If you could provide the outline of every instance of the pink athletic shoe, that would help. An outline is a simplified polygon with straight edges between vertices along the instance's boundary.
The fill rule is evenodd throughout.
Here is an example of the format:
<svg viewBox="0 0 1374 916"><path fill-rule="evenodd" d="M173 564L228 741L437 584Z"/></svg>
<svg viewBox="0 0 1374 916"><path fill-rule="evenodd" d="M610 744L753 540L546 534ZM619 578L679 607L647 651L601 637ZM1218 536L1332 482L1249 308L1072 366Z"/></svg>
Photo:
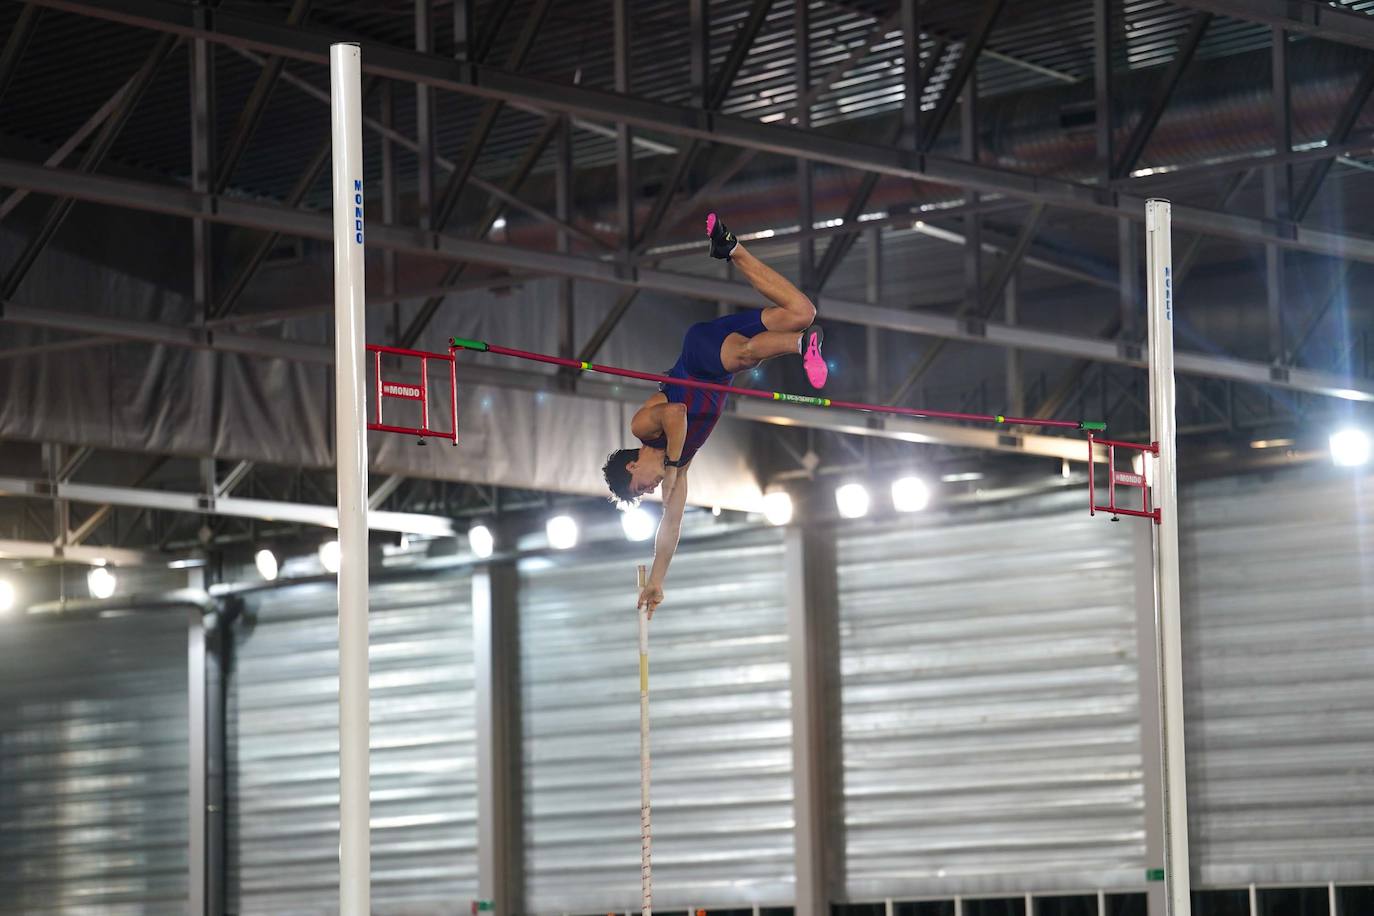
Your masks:
<svg viewBox="0 0 1374 916"><path fill-rule="evenodd" d="M823 388L828 378L828 366L822 355L821 348L823 340L823 330L818 326L813 325L804 332L802 339L802 347L803 365L809 382L814 388L819 389Z"/></svg>

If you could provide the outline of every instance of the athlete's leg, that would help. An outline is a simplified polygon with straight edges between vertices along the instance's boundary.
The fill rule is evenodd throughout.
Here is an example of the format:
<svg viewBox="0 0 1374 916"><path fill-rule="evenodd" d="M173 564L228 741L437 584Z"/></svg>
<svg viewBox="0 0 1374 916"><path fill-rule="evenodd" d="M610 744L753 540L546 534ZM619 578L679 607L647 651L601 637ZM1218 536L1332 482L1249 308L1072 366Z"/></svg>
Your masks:
<svg viewBox="0 0 1374 916"><path fill-rule="evenodd" d="M760 294L773 303L773 307L763 310L762 319L765 327L772 331L802 331L811 325L817 311L810 299L789 281L749 252L728 229L714 211L707 215L706 231L711 243L711 257L730 260Z"/></svg>
<svg viewBox="0 0 1374 916"><path fill-rule="evenodd" d="M730 260L758 292L774 304L759 316L766 331L733 345L729 338L721 348L722 366L732 372L752 367L763 360L792 353L801 354L808 379L815 388L823 387L829 373L821 353L822 332L813 324L816 314L814 303L792 283L749 252L725 226L716 213L708 213L706 228L712 257Z"/></svg>
<svg viewBox="0 0 1374 916"><path fill-rule="evenodd" d="M781 331L767 330L750 338L738 333L733 333L727 337L722 347L721 356L722 365L727 372L734 373L751 369L766 360L785 355L799 355L803 333L799 331Z"/></svg>
<svg viewBox="0 0 1374 916"><path fill-rule="evenodd" d="M738 244L732 253L731 262L759 293L773 303L773 307L764 310L762 316L763 323L770 331L787 332L801 332L814 322L817 310L810 299L788 280L749 252L743 244Z"/></svg>

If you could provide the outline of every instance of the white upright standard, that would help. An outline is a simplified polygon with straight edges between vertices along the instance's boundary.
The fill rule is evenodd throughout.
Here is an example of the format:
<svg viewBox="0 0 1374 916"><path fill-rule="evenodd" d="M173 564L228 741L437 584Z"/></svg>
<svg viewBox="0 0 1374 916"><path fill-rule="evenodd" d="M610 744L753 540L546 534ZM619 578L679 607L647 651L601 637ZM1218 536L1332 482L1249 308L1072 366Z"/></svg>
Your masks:
<svg viewBox="0 0 1374 916"><path fill-rule="evenodd" d="M641 607L638 611L638 624L640 675L640 740L641 774L641 874L642 916L652 916L652 837L650 791L651 776L648 685L648 622L647 611ZM641 564L638 568L638 586L642 593L647 580L647 567Z"/></svg>
<svg viewBox="0 0 1374 916"><path fill-rule="evenodd" d="M370 810L368 612L368 534L366 514L368 487L366 432L364 239L361 131L362 126L360 47L354 43L341 43L330 46L334 235L337 492L340 556L338 578L340 793L340 916L367 916L370 912Z"/></svg>
<svg viewBox="0 0 1374 916"><path fill-rule="evenodd" d="M1191 916L1183 689L1178 524L1171 233L1171 204L1164 200L1149 200L1146 206L1148 314L1148 350L1152 440L1158 444L1153 490L1161 521L1154 528L1155 580L1163 776L1164 851L1167 909L1170 916Z"/></svg>

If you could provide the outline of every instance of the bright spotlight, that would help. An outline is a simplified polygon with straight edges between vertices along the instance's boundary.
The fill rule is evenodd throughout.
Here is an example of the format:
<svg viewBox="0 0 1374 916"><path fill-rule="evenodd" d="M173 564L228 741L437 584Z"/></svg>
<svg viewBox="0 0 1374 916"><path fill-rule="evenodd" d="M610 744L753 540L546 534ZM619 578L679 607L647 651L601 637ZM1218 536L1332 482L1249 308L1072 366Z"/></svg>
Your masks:
<svg viewBox="0 0 1374 916"><path fill-rule="evenodd" d="M490 558L494 550L494 535L488 527L482 524L476 524L469 529L468 536L469 545L474 555L480 559Z"/></svg>
<svg viewBox="0 0 1374 916"><path fill-rule="evenodd" d="M340 544L336 539L322 543L318 551L319 561L327 572L331 574L337 574L340 568L341 560Z"/></svg>
<svg viewBox="0 0 1374 916"><path fill-rule="evenodd" d="M899 512L908 513L921 511L927 507L930 501L931 494L928 486L923 480L917 477L903 477L893 482L891 489L891 495L894 508Z"/></svg>
<svg viewBox="0 0 1374 916"><path fill-rule="evenodd" d="M499 217L495 220L494 220L491 226L492 231L498 232L504 230L508 224L504 217Z"/></svg>
<svg viewBox="0 0 1374 916"><path fill-rule="evenodd" d="M14 586L7 580L0 579L0 614L11 612L16 602L16 592Z"/></svg>
<svg viewBox="0 0 1374 916"><path fill-rule="evenodd" d="M546 524L546 533L550 547L559 550L565 550L573 548L577 544L579 533L577 523L571 516L559 515L549 519Z"/></svg>
<svg viewBox="0 0 1374 916"><path fill-rule="evenodd" d="M117 578L109 569L103 566L95 566L88 571L87 579L88 589L92 597L99 599L109 599L114 593L117 586Z"/></svg>
<svg viewBox="0 0 1374 916"><path fill-rule="evenodd" d="M270 549L262 548L255 553L254 562L257 570L264 580L273 581L277 579L279 571L279 563L274 553Z"/></svg>
<svg viewBox="0 0 1374 916"><path fill-rule="evenodd" d="M1368 463L1371 457L1371 441L1369 435L1362 430L1354 428L1345 428L1331 435L1329 439L1329 445L1333 463L1340 467L1357 467Z"/></svg>
<svg viewBox="0 0 1374 916"><path fill-rule="evenodd" d="M791 521L793 514L793 504L790 495L785 491L775 491L765 494L762 507L764 516L769 523L775 526L782 526L787 524Z"/></svg>
<svg viewBox="0 0 1374 916"><path fill-rule="evenodd" d="M870 499L868 491L861 483L847 483L835 489L835 502L840 515L847 519L854 519L863 517L869 510Z"/></svg>
<svg viewBox="0 0 1374 916"><path fill-rule="evenodd" d="M627 509L621 513L621 522L624 533L627 539L634 542L640 542L645 541L654 536L656 526L654 517L644 508L636 506Z"/></svg>

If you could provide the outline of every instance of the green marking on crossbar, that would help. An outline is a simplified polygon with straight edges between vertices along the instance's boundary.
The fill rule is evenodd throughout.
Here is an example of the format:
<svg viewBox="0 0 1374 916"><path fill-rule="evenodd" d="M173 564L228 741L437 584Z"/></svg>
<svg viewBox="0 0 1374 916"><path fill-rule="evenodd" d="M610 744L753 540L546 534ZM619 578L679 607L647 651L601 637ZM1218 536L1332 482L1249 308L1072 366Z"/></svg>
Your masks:
<svg viewBox="0 0 1374 916"><path fill-rule="evenodd" d="M1107 428L1107 423L1100 421L1081 421L1079 425L1079 430L1104 432Z"/></svg>
<svg viewBox="0 0 1374 916"><path fill-rule="evenodd" d="M450 340L450 345L457 348L483 352L489 349L487 343L479 340L470 339L458 337L452 337Z"/></svg>
<svg viewBox="0 0 1374 916"><path fill-rule="evenodd" d="M1153 882L1165 880L1165 870L1161 868L1146 869L1146 880Z"/></svg>
<svg viewBox="0 0 1374 916"><path fill-rule="evenodd" d="M774 400L825 407L831 406L830 399L798 395L781 392L773 392L772 396Z"/></svg>
<svg viewBox="0 0 1374 916"><path fill-rule="evenodd" d="M1001 424L1006 422L1005 416L1001 415L997 415L995 419L997 423Z"/></svg>
<svg viewBox="0 0 1374 916"><path fill-rule="evenodd" d="M581 361L580 365L583 371L592 370L593 367L591 363L586 361Z"/></svg>

